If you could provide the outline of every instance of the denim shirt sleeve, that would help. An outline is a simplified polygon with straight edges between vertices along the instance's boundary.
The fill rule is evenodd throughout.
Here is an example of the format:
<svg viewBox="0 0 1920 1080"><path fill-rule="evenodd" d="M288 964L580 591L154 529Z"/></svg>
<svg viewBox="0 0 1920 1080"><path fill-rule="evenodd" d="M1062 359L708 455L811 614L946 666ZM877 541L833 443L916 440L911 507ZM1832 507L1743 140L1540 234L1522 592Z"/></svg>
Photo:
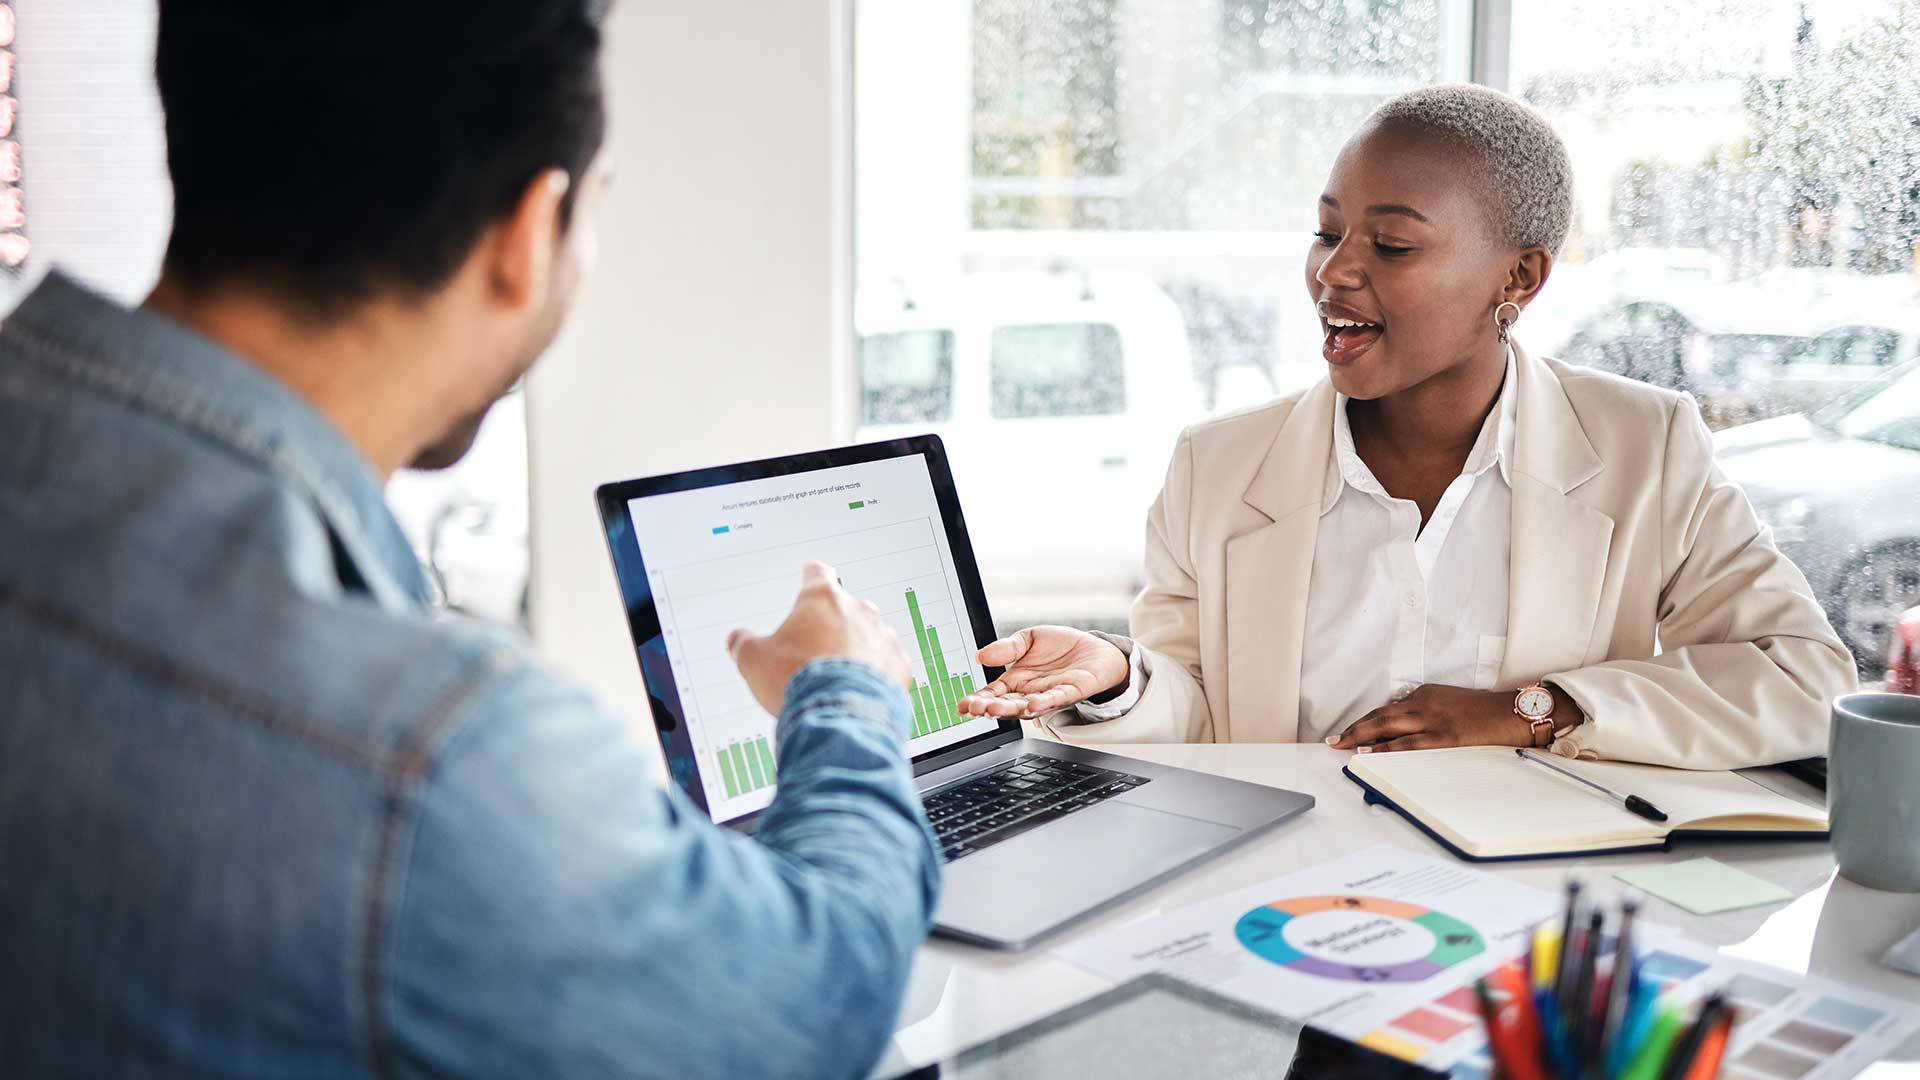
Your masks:
<svg viewBox="0 0 1920 1080"><path fill-rule="evenodd" d="M910 712L903 692L866 665L829 660L809 665L791 682L777 734L780 786L756 839L712 825L677 789L660 787L640 741L653 735L625 725L561 682L525 672L511 677L453 731L417 795L417 823L403 855L382 993L389 1059L400 1073L503 1076L822 1077L864 1075L889 1039L914 951L929 928L939 883L939 853L916 796L904 747Z"/></svg>

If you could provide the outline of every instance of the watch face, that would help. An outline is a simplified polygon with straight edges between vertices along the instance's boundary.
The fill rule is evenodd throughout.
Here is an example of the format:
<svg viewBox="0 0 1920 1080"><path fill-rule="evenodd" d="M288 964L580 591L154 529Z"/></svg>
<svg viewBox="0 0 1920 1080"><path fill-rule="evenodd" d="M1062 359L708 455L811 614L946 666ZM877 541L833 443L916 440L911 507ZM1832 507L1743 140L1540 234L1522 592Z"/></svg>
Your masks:
<svg viewBox="0 0 1920 1080"><path fill-rule="evenodd" d="M1521 693L1516 700L1516 709L1524 716L1530 719L1540 719L1550 714L1553 708L1553 699L1550 693L1543 689L1531 689Z"/></svg>

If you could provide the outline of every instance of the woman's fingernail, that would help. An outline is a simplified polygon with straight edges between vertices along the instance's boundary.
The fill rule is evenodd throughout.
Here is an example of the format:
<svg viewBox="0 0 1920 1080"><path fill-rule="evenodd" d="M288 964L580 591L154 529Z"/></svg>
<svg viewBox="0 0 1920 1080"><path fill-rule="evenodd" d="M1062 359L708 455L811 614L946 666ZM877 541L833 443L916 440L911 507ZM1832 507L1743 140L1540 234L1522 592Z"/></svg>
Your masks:
<svg viewBox="0 0 1920 1080"><path fill-rule="evenodd" d="M1373 748L1370 746L1363 745L1356 748L1356 752L1362 754L1372 753Z"/></svg>
<svg viewBox="0 0 1920 1080"><path fill-rule="evenodd" d="M1341 737L1338 735L1330 735L1325 738L1325 743L1330 746L1337 745L1339 742Z"/></svg>

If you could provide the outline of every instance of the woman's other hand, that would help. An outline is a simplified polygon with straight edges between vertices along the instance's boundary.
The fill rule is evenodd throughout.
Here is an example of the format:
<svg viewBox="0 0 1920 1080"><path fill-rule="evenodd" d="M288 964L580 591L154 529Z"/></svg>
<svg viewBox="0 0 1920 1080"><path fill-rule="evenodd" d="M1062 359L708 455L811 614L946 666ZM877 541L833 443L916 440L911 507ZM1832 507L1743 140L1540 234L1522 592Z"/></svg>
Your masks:
<svg viewBox="0 0 1920 1080"><path fill-rule="evenodd" d="M982 648L977 655L982 666L1004 666L1005 672L985 688L960 700L959 713L972 717L1000 717L1035 718L1128 683L1129 659L1118 647L1090 633L1070 627L1045 625L1024 629Z"/></svg>
<svg viewBox="0 0 1920 1080"><path fill-rule="evenodd" d="M1327 741L1332 747L1365 753L1480 745L1533 746L1531 726L1514 712L1515 690L1480 691L1440 685L1423 685L1397 701L1376 709ZM1560 688L1550 687L1556 702L1553 717L1561 731L1578 722L1582 713Z"/></svg>

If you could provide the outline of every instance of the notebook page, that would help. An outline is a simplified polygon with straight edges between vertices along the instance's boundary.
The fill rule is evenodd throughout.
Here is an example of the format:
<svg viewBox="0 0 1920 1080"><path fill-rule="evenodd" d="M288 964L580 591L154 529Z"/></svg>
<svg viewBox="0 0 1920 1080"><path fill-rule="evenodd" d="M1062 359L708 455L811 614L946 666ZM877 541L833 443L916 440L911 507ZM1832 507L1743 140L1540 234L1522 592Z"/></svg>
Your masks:
<svg viewBox="0 0 1920 1080"><path fill-rule="evenodd" d="M1774 816L1826 826L1825 811L1775 792L1735 772L1699 772L1645 765L1592 761L1556 761L1616 791L1641 796L1669 815L1669 828L1686 828L1689 823L1708 818L1743 816Z"/></svg>
<svg viewBox="0 0 1920 1080"><path fill-rule="evenodd" d="M1525 764L1509 747L1471 747L1358 756L1349 765L1360 778L1373 782L1422 821L1477 848L1515 851L1552 850L1607 839L1628 843L1659 839L1666 829L1630 813L1621 804L1538 765Z"/></svg>

